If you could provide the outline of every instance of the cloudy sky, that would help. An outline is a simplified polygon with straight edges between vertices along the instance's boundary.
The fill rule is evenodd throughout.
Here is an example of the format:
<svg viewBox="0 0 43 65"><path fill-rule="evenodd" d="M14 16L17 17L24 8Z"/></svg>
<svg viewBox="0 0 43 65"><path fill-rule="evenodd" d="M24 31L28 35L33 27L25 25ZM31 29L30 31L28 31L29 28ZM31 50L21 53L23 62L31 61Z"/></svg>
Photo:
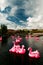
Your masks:
<svg viewBox="0 0 43 65"><path fill-rule="evenodd" d="M0 0L0 25L3 24L8 25L6 26L10 29L16 29L14 30L21 29L25 29L23 28L28 29L43 29L43 0Z"/></svg>

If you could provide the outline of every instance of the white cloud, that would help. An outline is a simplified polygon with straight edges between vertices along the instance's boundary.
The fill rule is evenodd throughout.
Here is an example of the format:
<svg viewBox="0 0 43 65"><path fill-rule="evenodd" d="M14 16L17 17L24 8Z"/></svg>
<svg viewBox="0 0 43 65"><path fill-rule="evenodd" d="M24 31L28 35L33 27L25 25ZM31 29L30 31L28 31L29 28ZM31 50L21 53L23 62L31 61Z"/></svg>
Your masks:
<svg viewBox="0 0 43 65"><path fill-rule="evenodd" d="M10 16L14 16L15 13L16 15L16 10L19 8L17 6L13 6L9 14Z"/></svg>
<svg viewBox="0 0 43 65"><path fill-rule="evenodd" d="M21 23L26 25L27 26L22 26L15 23L8 20L6 20L6 17L9 15L1 13L0 14L0 25L3 24L5 24L8 28L9 29L16 29L14 30L22 29L20 30L25 29L43 29L43 16L40 16L40 15L37 17L31 17L33 18L29 17L27 20L27 22L21 21L20 20Z"/></svg>
<svg viewBox="0 0 43 65"><path fill-rule="evenodd" d="M19 8L15 5L13 5L14 0L0 0L0 10L3 11L6 7L11 6L11 8L12 8L10 13L9 14L9 15L13 15L17 12L15 11Z"/></svg>
<svg viewBox="0 0 43 65"><path fill-rule="evenodd" d="M24 6L25 10L25 14L29 16L27 19L27 25L26 23L27 27L25 28L32 29L43 29L43 0L30 0L26 1L26 0L23 2L25 3ZM32 16L32 17L31 18L31 16Z"/></svg>
<svg viewBox="0 0 43 65"><path fill-rule="evenodd" d="M5 8L6 7L9 5L9 1L8 3L7 0L0 0L0 8L2 12Z"/></svg>
<svg viewBox="0 0 43 65"><path fill-rule="evenodd" d="M40 15L36 17L31 17L33 18L29 17L27 20L27 28L36 29L43 29L43 16L41 15Z"/></svg>
<svg viewBox="0 0 43 65"><path fill-rule="evenodd" d="M14 28L18 29L22 28L21 29L25 28L30 29L35 28L36 30L36 28L40 29L38 28L43 29L43 0L24 0L23 3L24 3L21 8L25 9L25 15L28 16L26 15L30 16L27 18L27 23L23 21L20 20L21 23L26 25L26 28L25 26L21 26L11 22L11 21L6 20L6 17L9 15L6 14L4 14L0 13L0 24L2 24L2 23L7 25L9 29L10 28L16 29ZM19 9L18 6L14 5L16 6L14 6L13 2L15 2L15 0L0 0L0 9L3 10L5 9L5 7L10 5L12 8L10 13L8 14L11 15L12 15L16 14L16 10ZM18 0L18 2L19 2L19 1ZM31 18L31 16L32 16L32 17Z"/></svg>
<svg viewBox="0 0 43 65"><path fill-rule="evenodd" d="M3 24L5 24L6 25L8 29L15 29L15 30L19 29L23 29L25 27L20 25L19 25L15 23L8 20L6 20L6 17L9 15L1 13L0 14L0 25Z"/></svg>
<svg viewBox="0 0 43 65"><path fill-rule="evenodd" d="M24 0L24 4L23 7L25 10L25 14L29 16L30 15L34 16L33 15L35 14L36 10L34 9L37 9L38 3L37 2L39 1L35 0Z"/></svg>
<svg viewBox="0 0 43 65"><path fill-rule="evenodd" d="M25 14L29 16L29 15L34 16L41 14L43 14L43 0L23 0L24 5L23 3L21 8L24 9L25 9ZM15 13L17 9L18 9L20 8L16 5L15 4L15 3L20 1L15 0L0 0L0 9L3 10L4 10L5 7L10 5L12 7L11 14Z"/></svg>
<svg viewBox="0 0 43 65"><path fill-rule="evenodd" d="M10 28L15 29L17 25L13 22L6 20L6 16L8 15L0 13L0 25L3 24L7 25L8 29L12 29Z"/></svg>
<svg viewBox="0 0 43 65"><path fill-rule="evenodd" d="M32 22L37 22L41 20L42 18L42 16L40 15L36 17L31 17L27 18L27 21Z"/></svg>
<svg viewBox="0 0 43 65"><path fill-rule="evenodd" d="M25 10L25 14L29 16L36 16L43 15L43 0L24 0L24 4L23 7Z"/></svg>

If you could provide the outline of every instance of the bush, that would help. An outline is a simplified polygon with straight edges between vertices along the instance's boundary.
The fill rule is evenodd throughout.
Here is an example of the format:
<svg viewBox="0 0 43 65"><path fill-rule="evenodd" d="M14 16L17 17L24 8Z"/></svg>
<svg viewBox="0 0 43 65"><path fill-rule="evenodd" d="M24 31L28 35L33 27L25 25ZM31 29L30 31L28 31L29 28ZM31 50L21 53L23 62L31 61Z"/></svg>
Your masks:
<svg viewBox="0 0 43 65"><path fill-rule="evenodd" d="M7 26L3 25L1 25L1 30L2 40L2 44L6 43L5 44L7 43L8 36L7 38Z"/></svg>

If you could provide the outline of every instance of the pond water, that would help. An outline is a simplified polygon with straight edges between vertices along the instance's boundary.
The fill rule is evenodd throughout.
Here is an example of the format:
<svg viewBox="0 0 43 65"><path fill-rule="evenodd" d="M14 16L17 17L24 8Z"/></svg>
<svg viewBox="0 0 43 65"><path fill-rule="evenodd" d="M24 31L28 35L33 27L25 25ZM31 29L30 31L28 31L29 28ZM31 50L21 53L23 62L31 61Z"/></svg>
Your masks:
<svg viewBox="0 0 43 65"><path fill-rule="evenodd" d="M27 41L23 36L23 39L21 43L19 44L22 45L24 44L26 49L26 53L27 54L23 55L23 59L21 56L19 56L12 54L9 53L9 49L13 46L12 42L13 40L9 37L6 45L1 45L1 41L0 44L0 65L19 65L17 64L22 65L43 65L43 36L40 36L38 40L36 40L33 36L30 40L30 37ZM32 47L33 51L36 50L38 50L40 52L40 56L42 56L38 59L33 59L29 58L27 49L29 48L27 47Z"/></svg>

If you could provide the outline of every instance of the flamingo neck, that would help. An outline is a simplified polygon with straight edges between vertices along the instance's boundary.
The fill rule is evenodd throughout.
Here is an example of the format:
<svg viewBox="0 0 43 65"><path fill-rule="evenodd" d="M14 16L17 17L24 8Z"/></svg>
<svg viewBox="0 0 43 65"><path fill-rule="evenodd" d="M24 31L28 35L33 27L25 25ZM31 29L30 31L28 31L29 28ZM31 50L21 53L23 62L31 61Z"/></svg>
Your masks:
<svg viewBox="0 0 43 65"><path fill-rule="evenodd" d="M31 53L32 52L32 48L30 48L29 52Z"/></svg>

